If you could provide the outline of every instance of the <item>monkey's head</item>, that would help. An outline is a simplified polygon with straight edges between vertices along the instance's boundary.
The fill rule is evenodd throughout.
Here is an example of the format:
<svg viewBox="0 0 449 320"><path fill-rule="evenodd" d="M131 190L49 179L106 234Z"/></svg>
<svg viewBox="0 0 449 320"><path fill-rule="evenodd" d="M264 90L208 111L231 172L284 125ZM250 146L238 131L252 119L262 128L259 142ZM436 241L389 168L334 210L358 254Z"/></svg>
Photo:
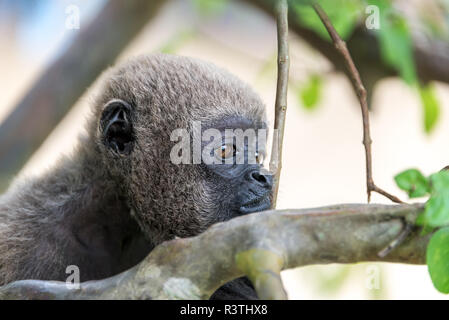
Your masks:
<svg viewBox="0 0 449 320"><path fill-rule="evenodd" d="M114 70L109 74L96 104L95 140L101 154L102 164L118 184L142 229L156 243L178 236L182 237L196 235L214 223L244 214L268 209L271 201L272 177L262 170L260 163L265 153L266 119L264 104L251 88L227 72L208 63L189 58L166 55L150 55L134 59ZM237 136L244 132L243 143Z"/></svg>

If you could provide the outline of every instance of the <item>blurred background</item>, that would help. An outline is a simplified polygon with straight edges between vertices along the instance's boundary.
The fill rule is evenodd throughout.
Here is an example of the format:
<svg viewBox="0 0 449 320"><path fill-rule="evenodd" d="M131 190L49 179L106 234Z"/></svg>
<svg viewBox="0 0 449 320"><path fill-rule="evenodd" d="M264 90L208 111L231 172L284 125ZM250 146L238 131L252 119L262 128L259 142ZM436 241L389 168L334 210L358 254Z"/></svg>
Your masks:
<svg viewBox="0 0 449 320"><path fill-rule="evenodd" d="M107 66L139 54L163 52L202 58L225 68L252 85L264 100L272 123L276 82L276 29L271 0L169 0L165 1L49 0L0 0L0 91L0 183L2 192L16 175L35 175L51 167L61 154L71 152L88 113L90 100L98 86L97 77ZM327 0L320 2L347 43L369 92L373 146L373 171L376 184L405 200L407 196L395 186L393 176L405 169L415 167L430 175L449 164L449 0L371 0ZM290 1L290 78L282 176L277 208L305 208L341 203L366 203L364 155L360 106L340 60L316 16L301 0ZM378 263L361 263L356 265L312 266L283 272L282 276L291 299L448 299L434 289L425 266ZM387 199L374 194L372 203L390 203Z"/></svg>

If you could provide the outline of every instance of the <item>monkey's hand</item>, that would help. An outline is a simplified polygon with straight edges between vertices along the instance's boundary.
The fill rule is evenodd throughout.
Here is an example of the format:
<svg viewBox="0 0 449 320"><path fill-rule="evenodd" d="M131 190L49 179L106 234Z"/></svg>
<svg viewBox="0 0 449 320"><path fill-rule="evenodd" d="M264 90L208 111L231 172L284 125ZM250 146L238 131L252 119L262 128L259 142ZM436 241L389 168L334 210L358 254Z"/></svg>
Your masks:
<svg viewBox="0 0 449 320"><path fill-rule="evenodd" d="M246 277L241 277L227 283L222 286L216 291L214 293L210 298L210 300L258 300L256 292L250 280Z"/></svg>

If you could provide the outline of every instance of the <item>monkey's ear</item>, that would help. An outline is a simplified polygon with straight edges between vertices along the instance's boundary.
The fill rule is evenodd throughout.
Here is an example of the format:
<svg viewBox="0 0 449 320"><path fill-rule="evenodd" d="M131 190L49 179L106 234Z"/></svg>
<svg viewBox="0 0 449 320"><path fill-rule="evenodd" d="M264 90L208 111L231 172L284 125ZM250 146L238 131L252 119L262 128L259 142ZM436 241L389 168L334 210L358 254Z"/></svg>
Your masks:
<svg viewBox="0 0 449 320"><path fill-rule="evenodd" d="M133 148L135 138L133 128L131 117L131 112L132 110L130 105L124 101L116 99L114 99L107 104L102 113L100 121L100 130L102 137L102 141L104 145L120 155L126 155L130 154Z"/></svg>

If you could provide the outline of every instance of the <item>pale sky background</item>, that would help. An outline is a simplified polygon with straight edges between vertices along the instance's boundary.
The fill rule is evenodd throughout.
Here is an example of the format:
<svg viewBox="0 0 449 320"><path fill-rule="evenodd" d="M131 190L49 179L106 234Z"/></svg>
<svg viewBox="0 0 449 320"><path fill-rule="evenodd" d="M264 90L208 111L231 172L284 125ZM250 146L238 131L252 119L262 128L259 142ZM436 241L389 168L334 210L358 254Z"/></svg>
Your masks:
<svg viewBox="0 0 449 320"><path fill-rule="evenodd" d="M343 75L333 73L328 61L292 34L291 39L291 84L300 84L312 73L326 74L322 99L315 111L307 111L302 107L293 86L289 91L282 174L277 208L305 208L341 203L362 203L366 202L365 185L364 150L362 144L362 124L358 102L350 84ZM195 31L180 44L176 54L202 58L227 69L252 85L265 101L272 122L276 77L276 69L266 65L273 65L276 49L276 33L274 21L257 10L250 7L233 4L219 17L200 17L186 0L176 0L164 8L121 55L119 61L138 54L156 52L175 37ZM449 85L437 83L437 94L442 106L440 121L432 135L425 135L422 126L422 109L417 92L399 80L392 78L383 81L375 88L371 124L374 178L377 185L405 199L405 195L394 185L393 176L404 169L417 166L427 175L449 165ZM87 26L88 19L101 9L102 1L45 1L32 15L24 16L15 33L11 28L7 13L1 6L9 1L0 0L0 66L1 73L0 84L2 99L0 103L0 121L6 116L44 69L78 31L65 29L65 7L72 4L79 6L81 14L80 29ZM361 263L353 266L336 265L307 267L283 272L283 280L291 299L370 299L378 297L389 299L448 299L433 288L425 266L377 263ZM70 152L82 127L89 105L89 94L95 90L95 84L81 99L28 163L23 173L34 175L50 167L60 154ZM374 194L373 203L390 203L387 199ZM370 282L377 274L379 281ZM378 283L379 289L369 288Z"/></svg>

